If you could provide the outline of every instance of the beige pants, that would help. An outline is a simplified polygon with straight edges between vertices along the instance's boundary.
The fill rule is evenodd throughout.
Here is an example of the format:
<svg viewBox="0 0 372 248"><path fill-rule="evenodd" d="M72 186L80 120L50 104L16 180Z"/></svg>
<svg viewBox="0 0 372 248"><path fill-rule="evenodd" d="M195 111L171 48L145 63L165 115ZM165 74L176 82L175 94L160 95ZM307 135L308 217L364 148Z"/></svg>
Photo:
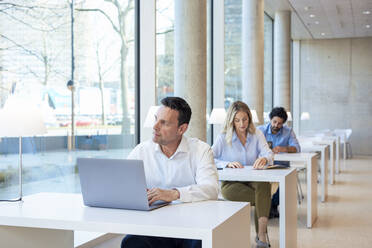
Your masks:
<svg viewBox="0 0 372 248"><path fill-rule="evenodd" d="M268 217L270 212L271 202L271 184L267 182L251 182L229 181L223 181L221 185L221 192L224 198L228 200L235 201L250 202L252 206L255 206L255 224L256 232L258 232L258 218L263 217Z"/></svg>

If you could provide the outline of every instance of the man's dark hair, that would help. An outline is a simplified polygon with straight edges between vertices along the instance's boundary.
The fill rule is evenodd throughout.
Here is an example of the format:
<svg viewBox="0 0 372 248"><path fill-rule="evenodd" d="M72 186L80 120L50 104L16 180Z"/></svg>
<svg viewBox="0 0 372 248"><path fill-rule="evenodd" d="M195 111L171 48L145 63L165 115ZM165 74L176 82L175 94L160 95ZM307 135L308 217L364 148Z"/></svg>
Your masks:
<svg viewBox="0 0 372 248"><path fill-rule="evenodd" d="M178 111L179 114L178 119L178 126L179 126L185 123L189 124L191 117L192 112L190 107L187 102L183 99L179 97L166 97L161 100L161 104L174 110Z"/></svg>
<svg viewBox="0 0 372 248"><path fill-rule="evenodd" d="M285 108L281 107L276 107L274 108L273 108L269 115L270 120L274 117L276 116L283 119L284 123L286 122L288 117L286 112Z"/></svg>

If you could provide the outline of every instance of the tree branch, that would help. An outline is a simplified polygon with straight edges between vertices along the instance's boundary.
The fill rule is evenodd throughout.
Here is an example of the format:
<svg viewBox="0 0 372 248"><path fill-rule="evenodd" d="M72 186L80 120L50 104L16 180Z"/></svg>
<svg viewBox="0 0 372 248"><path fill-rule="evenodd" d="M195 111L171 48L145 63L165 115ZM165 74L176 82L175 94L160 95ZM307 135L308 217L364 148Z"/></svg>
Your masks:
<svg viewBox="0 0 372 248"><path fill-rule="evenodd" d="M96 12L98 12L105 16L106 18L111 24L114 30L120 35L120 31L109 16L103 11L100 9L75 9L78 11Z"/></svg>
<svg viewBox="0 0 372 248"><path fill-rule="evenodd" d="M43 58L39 56L39 55L32 51L19 44L11 39L1 34L0 33L0 37L1 37L7 40L13 44L17 47L18 47L25 51L29 54L34 56L40 60L41 61L43 61Z"/></svg>

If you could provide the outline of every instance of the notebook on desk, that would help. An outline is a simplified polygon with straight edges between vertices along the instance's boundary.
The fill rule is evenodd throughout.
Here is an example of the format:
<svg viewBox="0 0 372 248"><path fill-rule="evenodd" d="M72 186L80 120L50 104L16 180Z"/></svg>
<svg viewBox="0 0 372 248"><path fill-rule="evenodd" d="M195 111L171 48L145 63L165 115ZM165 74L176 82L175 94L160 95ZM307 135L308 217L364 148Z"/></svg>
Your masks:
<svg viewBox="0 0 372 248"><path fill-rule="evenodd" d="M290 161L278 161L274 160L273 165L269 165L264 169L282 169L289 168L290 166Z"/></svg>
<svg viewBox="0 0 372 248"><path fill-rule="evenodd" d="M126 209L141 210L150 210L167 205L168 203L161 201L156 202L149 206L147 195L147 189L143 161L139 160L115 159L81 158L77 158L77 164L79 173L81 188L84 203L86 206L97 207Z"/></svg>

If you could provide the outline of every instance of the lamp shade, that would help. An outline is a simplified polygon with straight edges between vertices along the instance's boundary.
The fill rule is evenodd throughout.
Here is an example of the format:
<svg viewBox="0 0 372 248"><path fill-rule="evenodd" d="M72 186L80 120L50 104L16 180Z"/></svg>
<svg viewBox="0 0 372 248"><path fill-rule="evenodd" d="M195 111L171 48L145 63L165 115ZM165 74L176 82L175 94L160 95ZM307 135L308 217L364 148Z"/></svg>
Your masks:
<svg viewBox="0 0 372 248"><path fill-rule="evenodd" d="M157 112L160 107L161 106L151 106L148 111L144 124L144 127L149 128L153 127L153 126L155 123L155 116Z"/></svg>
<svg viewBox="0 0 372 248"><path fill-rule="evenodd" d="M212 124L223 124L225 120L226 116L226 112L224 108L214 108L212 111L209 119L209 123Z"/></svg>
<svg viewBox="0 0 372 248"><path fill-rule="evenodd" d="M256 110L251 110L252 117L253 121L253 123L259 123L258 115L257 114Z"/></svg>
<svg viewBox="0 0 372 248"><path fill-rule="evenodd" d="M302 112L301 116L301 120L309 120L310 119L310 115L309 112Z"/></svg>
<svg viewBox="0 0 372 248"><path fill-rule="evenodd" d="M287 118L288 116L287 121L292 121L292 117L291 112L287 111L289 112L285 112L287 113Z"/></svg>
<svg viewBox="0 0 372 248"><path fill-rule="evenodd" d="M0 137L22 137L33 136L47 133L43 118L41 109L36 106L33 102L11 95L7 100L4 106L0 111Z"/></svg>

